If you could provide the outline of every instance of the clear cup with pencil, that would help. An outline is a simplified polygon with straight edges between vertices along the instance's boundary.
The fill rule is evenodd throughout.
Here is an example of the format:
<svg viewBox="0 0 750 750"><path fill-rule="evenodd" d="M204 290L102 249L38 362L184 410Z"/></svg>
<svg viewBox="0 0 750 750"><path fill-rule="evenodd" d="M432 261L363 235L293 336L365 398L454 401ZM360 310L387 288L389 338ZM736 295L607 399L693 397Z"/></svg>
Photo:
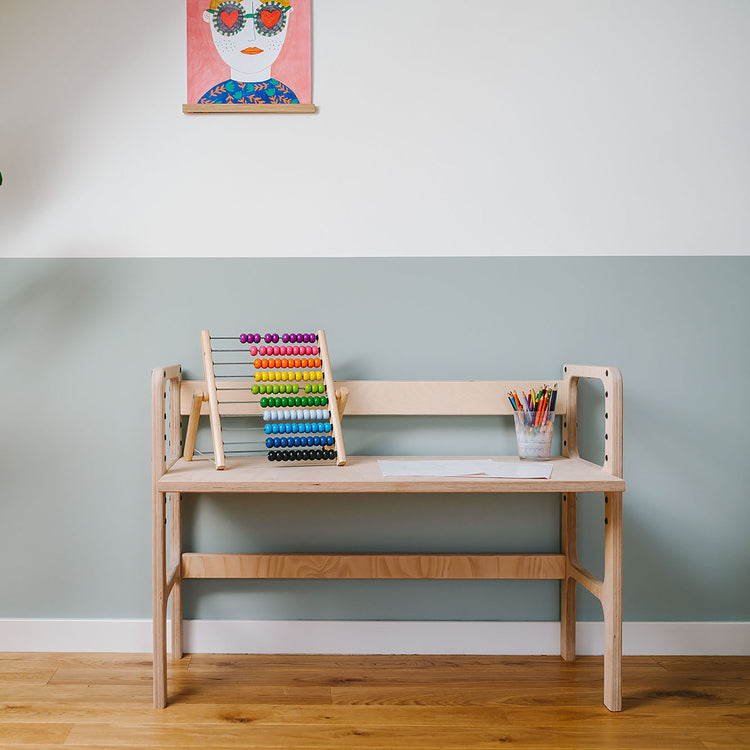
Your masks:
<svg viewBox="0 0 750 750"><path fill-rule="evenodd" d="M555 405L557 394L557 385L551 388L545 385L542 389L535 391L531 389L528 394L522 391L520 398L515 390L508 393L508 397L514 411L514 420L518 449L519 458L523 460L536 461L544 461L550 458L552 438L554 429Z"/></svg>

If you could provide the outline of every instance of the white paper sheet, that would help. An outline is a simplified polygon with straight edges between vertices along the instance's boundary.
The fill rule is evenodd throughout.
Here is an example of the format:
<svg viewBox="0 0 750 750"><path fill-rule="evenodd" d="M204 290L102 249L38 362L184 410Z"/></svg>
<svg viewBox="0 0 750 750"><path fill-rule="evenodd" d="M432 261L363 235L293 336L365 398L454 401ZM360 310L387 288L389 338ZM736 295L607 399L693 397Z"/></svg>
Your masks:
<svg viewBox="0 0 750 750"><path fill-rule="evenodd" d="M502 462L489 459L456 459L452 460L416 460L412 461L396 460L379 460L378 464L384 477L422 476L427 477L463 477L474 476L478 478L486 477L497 478L532 478L549 479L552 471L552 462Z"/></svg>

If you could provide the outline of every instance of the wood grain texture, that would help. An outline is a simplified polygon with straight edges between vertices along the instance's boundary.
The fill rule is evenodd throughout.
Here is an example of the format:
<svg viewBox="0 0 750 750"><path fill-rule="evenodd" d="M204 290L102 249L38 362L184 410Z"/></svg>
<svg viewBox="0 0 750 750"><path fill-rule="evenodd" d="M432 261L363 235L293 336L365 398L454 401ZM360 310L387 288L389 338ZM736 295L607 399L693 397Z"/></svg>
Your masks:
<svg viewBox="0 0 750 750"><path fill-rule="evenodd" d="M554 657L396 656L191 655L169 666L170 704L165 711L153 711L150 698L151 655L101 654L0 654L0 747L53 748L143 748L253 748L446 750L452 748L475 750L505 746L536 749L697 750L750 747L750 657L623 657L623 712L610 714L599 702L603 665L602 657L580 657L575 665Z"/></svg>
<svg viewBox="0 0 750 750"><path fill-rule="evenodd" d="M344 390L348 391L345 414L351 416L399 415L404 416L512 416L512 408L507 397L508 391L514 389L518 392L541 388L545 384L558 382L555 378L546 380L450 381L399 381L333 380L333 392ZM207 383L203 381L183 380L181 384L180 407L182 415L190 414L193 395L207 390ZM262 414L262 408L256 404L223 404L221 408L221 414ZM236 400L250 398L253 381L238 380L234 385L238 388L246 388L235 393ZM558 391L556 415L566 414L566 390L561 387ZM201 413L208 414L208 407L204 404Z"/></svg>
<svg viewBox="0 0 750 750"><path fill-rule="evenodd" d="M312 104L200 104L189 104L183 104L182 111L186 114L242 114L252 113L257 114L261 113L276 114L307 114L316 112L316 106Z"/></svg>
<svg viewBox="0 0 750 750"><path fill-rule="evenodd" d="M413 457L348 456L346 466L275 464L262 457L236 458L223 472L215 472L212 460L198 459L188 462L181 459L157 480L158 491L176 492L309 493L517 493L624 491L625 485L623 480L608 473L603 468L579 458L552 457L553 468L550 479L501 479L482 477L384 477L377 463L379 459L406 460L420 460ZM518 456L498 457L466 457L467 458L493 458L500 461L519 462Z"/></svg>
<svg viewBox="0 0 750 750"><path fill-rule="evenodd" d="M525 555L329 555L291 554L210 554L186 553L182 555L182 578L322 579L537 579L562 579L565 575L565 556L552 554Z"/></svg>

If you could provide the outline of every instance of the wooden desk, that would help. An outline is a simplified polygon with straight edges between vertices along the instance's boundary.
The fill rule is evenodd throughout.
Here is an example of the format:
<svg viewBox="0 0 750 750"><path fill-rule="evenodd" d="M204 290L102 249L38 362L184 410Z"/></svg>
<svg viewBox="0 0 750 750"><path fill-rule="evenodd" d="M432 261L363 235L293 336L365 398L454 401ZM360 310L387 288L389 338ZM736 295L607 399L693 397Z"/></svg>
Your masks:
<svg viewBox="0 0 750 750"><path fill-rule="evenodd" d="M626 486L622 477L622 381L618 369L564 365L564 384L556 411L561 416L563 456L554 457L550 479L383 477L374 456L349 456L346 466L312 466L269 463L265 458L236 458L221 472L208 460L186 461L181 455L182 438L180 416L189 414L192 395L200 390L200 381L182 381L179 365L153 370L153 490L154 706L165 707L167 699L166 668L166 626L168 597L172 598L172 658L182 658L182 581L187 578L466 579L555 579L561 581L561 656L567 661L575 660L576 582L581 584L602 602L605 634L604 675L604 704L612 711L621 711L622 558L622 494ZM181 526L181 497L182 493L495 493L561 493L561 549L559 554L396 555L262 554L200 554L182 551ZM511 387L528 388L537 381L472 381L465 383L413 383L408 385L367 381L339 381L351 392L346 414L510 414L510 406L502 398ZM579 458L577 448L577 384L580 377L594 377L604 382L605 460L603 467ZM578 492L604 492L605 512L605 573L602 581L580 565L576 550L576 505ZM169 556L166 529L168 498L170 518ZM412 394L407 402L393 397L407 390ZM461 395L454 403L451 395L460 385ZM500 460L518 461L514 456Z"/></svg>

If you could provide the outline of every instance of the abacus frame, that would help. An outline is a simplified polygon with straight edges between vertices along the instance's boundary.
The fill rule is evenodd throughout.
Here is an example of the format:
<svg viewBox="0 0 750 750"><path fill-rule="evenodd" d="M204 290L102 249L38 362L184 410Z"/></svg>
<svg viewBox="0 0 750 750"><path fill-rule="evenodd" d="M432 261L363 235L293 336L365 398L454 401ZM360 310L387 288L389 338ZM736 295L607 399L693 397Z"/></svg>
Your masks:
<svg viewBox="0 0 750 750"><path fill-rule="evenodd" d="M261 416L264 410L248 400L242 402L222 403L218 395L217 378L210 332L205 329L201 331L201 348L206 388L193 394L185 442L184 459L189 462L193 457L200 416L207 413L209 417L213 447L213 461L217 470L224 470L227 466L221 420L223 416ZM346 457L338 403L338 399L334 397L334 384L326 336L324 330L318 330L316 334L322 373L328 396L328 407L336 451L336 463L340 466L346 464ZM245 381L232 379L236 399L242 393L249 395L254 384L249 378ZM248 373L249 375L252 361L248 358Z"/></svg>
<svg viewBox="0 0 750 750"><path fill-rule="evenodd" d="M558 394L556 414L562 420L562 455L554 457L551 479L383 477L377 465L378 456L350 456L346 466L276 466L260 458L246 458L217 473L209 461L186 462L182 454L181 417L189 415L195 403L194 395L207 389L204 381L183 381L179 364L152 371L152 436L154 707L163 708L167 702L167 612L171 598L172 658L183 658L182 584L185 578L462 579L518 579L559 580L561 585L560 652L564 661L576 660L576 584L582 585L602 603L604 626L604 704L611 712L622 709L622 512L623 386L618 368L566 364L563 368L563 385ZM198 554L182 551L182 495L190 493L435 493L469 492L490 493L561 493L561 541L559 554L401 555ZM332 389L342 414L361 415L512 415L506 392L541 387L543 380L443 382L335 381ZM600 580L578 561L576 533L577 494L588 492L604 493L604 576ZM603 383L605 456L603 466L582 459L578 452L578 384L581 379L594 379ZM170 520L167 539L167 514Z"/></svg>

